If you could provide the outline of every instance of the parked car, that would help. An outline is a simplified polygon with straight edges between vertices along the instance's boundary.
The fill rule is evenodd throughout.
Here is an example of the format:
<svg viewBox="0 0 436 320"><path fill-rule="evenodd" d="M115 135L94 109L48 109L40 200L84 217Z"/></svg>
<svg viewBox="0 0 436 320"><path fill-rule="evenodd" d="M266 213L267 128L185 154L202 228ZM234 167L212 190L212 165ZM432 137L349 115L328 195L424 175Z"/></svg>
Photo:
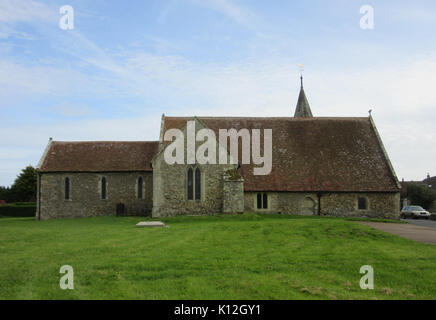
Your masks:
<svg viewBox="0 0 436 320"><path fill-rule="evenodd" d="M401 212L401 218L411 218L415 219L418 218L422 218L429 219L429 218L431 214L420 206L407 206L403 208Z"/></svg>

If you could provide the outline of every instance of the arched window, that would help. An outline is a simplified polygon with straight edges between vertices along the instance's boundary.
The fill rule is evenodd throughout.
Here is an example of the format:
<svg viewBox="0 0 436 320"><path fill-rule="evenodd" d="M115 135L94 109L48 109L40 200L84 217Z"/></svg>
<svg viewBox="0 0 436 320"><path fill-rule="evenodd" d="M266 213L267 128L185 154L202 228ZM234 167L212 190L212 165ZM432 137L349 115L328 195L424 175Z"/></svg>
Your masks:
<svg viewBox="0 0 436 320"><path fill-rule="evenodd" d="M266 193L264 193L263 196L263 209L267 209L268 207L268 198Z"/></svg>
<svg viewBox="0 0 436 320"><path fill-rule="evenodd" d="M139 177L137 183L137 195L138 199L142 199L143 197L143 178L141 177Z"/></svg>
<svg viewBox="0 0 436 320"><path fill-rule="evenodd" d="M106 178L104 177L102 177L101 182L101 199L104 200L107 198L107 185Z"/></svg>
<svg viewBox="0 0 436 320"><path fill-rule="evenodd" d="M262 207L262 195L263 194L259 193L257 195L257 209L261 209Z"/></svg>
<svg viewBox="0 0 436 320"><path fill-rule="evenodd" d="M268 209L268 197L267 193L258 193L257 196L257 209Z"/></svg>
<svg viewBox="0 0 436 320"><path fill-rule="evenodd" d="M199 168L196 168L195 173L195 198L197 201L201 200L201 172Z"/></svg>
<svg viewBox="0 0 436 320"><path fill-rule="evenodd" d="M308 196L306 197L305 197L302 203L302 205L300 209L302 214L307 215L315 215L316 205L315 201L310 197Z"/></svg>
<svg viewBox="0 0 436 320"><path fill-rule="evenodd" d="M188 169L187 184L187 194L188 200L193 200L193 187L194 189L193 169L191 168Z"/></svg>
<svg viewBox="0 0 436 320"><path fill-rule="evenodd" d="M65 183L64 190L65 200L70 200L70 181L69 177L66 177L65 179Z"/></svg>
<svg viewBox="0 0 436 320"><path fill-rule="evenodd" d="M200 201L202 196L202 185L201 172L200 168L195 168L189 167L187 173L187 199L189 200L193 200Z"/></svg>
<svg viewBox="0 0 436 320"><path fill-rule="evenodd" d="M367 198L363 197L359 197L358 200L358 209L361 210L366 210L368 209L368 205Z"/></svg>

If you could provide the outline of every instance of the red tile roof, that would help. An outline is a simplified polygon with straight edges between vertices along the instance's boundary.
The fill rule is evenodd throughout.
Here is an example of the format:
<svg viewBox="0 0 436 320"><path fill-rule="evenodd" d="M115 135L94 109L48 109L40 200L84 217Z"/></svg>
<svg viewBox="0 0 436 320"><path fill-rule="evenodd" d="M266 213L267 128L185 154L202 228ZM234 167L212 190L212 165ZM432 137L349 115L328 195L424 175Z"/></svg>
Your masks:
<svg viewBox="0 0 436 320"><path fill-rule="evenodd" d="M369 118L278 118L198 117L198 119L215 132L218 138L218 130L234 128L238 130L242 128L253 129L272 129L273 138L272 155L272 172L265 176L253 176L253 165L242 165L240 171L244 178L244 190L249 191L340 192L399 192L397 181L386 157ZM52 141L39 170L43 172L97 172L120 171L151 171L151 161L158 151L158 142L66 142ZM192 117L164 117L163 132L171 128L183 128Z"/></svg>
<svg viewBox="0 0 436 320"><path fill-rule="evenodd" d="M303 118L279 118L197 117L201 122L214 131L218 138L218 129L272 129L272 171L268 176L253 175L253 165L242 165L240 170L244 180L244 191L251 191L338 192L398 192L399 190L394 172L390 169L389 161L385 156L374 129L369 118L333 118L329 117ZM164 132L171 128L183 128L192 117L164 117ZM261 136L261 145L263 145L263 136ZM241 151L238 158L241 162Z"/></svg>
<svg viewBox="0 0 436 320"><path fill-rule="evenodd" d="M52 141L45 157L39 169L40 172L99 172L122 171L152 171L151 164L151 160L157 152L159 143L157 141L149 142L101 142L68 142Z"/></svg>

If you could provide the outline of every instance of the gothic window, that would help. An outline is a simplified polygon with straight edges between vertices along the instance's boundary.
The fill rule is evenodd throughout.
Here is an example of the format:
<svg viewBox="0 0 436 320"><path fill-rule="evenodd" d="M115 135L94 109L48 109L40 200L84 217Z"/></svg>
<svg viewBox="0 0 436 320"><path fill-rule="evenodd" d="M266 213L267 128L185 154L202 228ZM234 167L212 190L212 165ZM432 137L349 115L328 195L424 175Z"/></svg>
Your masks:
<svg viewBox="0 0 436 320"><path fill-rule="evenodd" d="M65 200L70 200L70 180L67 176L65 179L65 184L64 188L65 188L64 190Z"/></svg>
<svg viewBox="0 0 436 320"><path fill-rule="evenodd" d="M199 168L196 168L195 173L195 198L197 201L201 200L201 172Z"/></svg>
<svg viewBox="0 0 436 320"><path fill-rule="evenodd" d="M266 193L264 193L263 196L263 209L267 209L268 207L268 198Z"/></svg>
<svg viewBox="0 0 436 320"><path fill-rule="evenodd" d="M194 185L193 176L193 169L191 168L188 169L187 184L187 192L188 190L187 194L188 200L193 200L193 183Z"/></svg>
<svg viewBox="0 0 436 320"><path fill-rule="evenodd" d="M104 176L101 180L101 199L104 200L107 198L107 182L105 177Z"/></svg>
<svg viewBox="0 0 436 320"><path fill-rule="evenodd" d="M141 177L139 177L137 183L137 195L138 199L142 199L143 197L143 178Z"/></svg>
<svg viewBox="0 0 436 320"><path fill-rule="evenodd" d="M268 197L267 193L258 193L257 196L257 209L267 209L268 207Z"/></svg>
<svg viewBox="0 0 436 320"><path fill-rule="evenodd" d="M189 169L188 167L187 178L187 198L188 200L192 200L201 201L202 193L202 185L201 172L200 168L196 167L192 168L191 166Z"/></svg>
<svg viewBox="0 0 436 320"><path fill-rule="evenodd" d="M358 200L358 209L361 210L367 210L368 208L368 203L367 198L363 197L359 197Z"/></svg>

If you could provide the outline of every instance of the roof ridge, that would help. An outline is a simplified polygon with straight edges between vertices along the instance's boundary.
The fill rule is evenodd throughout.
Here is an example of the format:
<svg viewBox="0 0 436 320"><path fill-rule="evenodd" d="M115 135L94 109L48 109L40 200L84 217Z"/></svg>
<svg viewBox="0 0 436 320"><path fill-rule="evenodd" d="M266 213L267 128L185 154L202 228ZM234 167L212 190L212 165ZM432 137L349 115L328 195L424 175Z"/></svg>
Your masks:
<svg viewBox="0 0 436 320"><path fill-rule="evenodd" d="M135 141L124 141L106 140L101 140L83 141L71 141L57 140L59 141L53 140L52 143L69 143L73 144L88 143L157 143L160 141L139 141L141 140Z"/></svg>
<svg viewBox="0 0 436 320"><path fill-rule="evenodd" d="M166 116L164 120L181 119L192 119L195 117L199 119L213 119L217 120L218 119L222 120L229 119L253 119L257 120L262 119L270 119L288 120L292 121L305 120L315 120L336 119L368 119L368 116L355 117L349 116L343 117L345 116L320 116L308 118L298 118L286 116L266 117L260 117L250 116L246 117L238 116L201 116Z"/></svg>

